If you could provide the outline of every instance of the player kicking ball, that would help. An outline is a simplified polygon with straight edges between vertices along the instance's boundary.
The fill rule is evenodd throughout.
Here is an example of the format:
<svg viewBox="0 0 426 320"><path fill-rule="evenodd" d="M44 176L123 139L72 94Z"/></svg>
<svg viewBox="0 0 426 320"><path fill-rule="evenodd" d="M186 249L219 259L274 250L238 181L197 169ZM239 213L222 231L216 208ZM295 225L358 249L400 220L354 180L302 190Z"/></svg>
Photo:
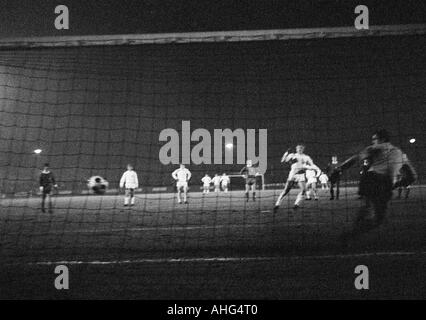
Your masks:
<svg viewBox="0 0 426 320"><path fill-rule="evenodd" d="M121 177L119 185L121 189L125 188L124 206L134 206L135 202L134 192L139 186L138 178L137 173L133 170L133 166L129 163L127 166L127 171L123 173L122 177Z"/></svg>
<svg viewBox="0 0 426 320"><path fill-rule="evenodd" d="M306 193L306 179L305 174L307 169L311 169L319 172L320 170L313 162L310 156L304 154L305 146L300 144L296 146L296 153L289 153L290 149L286 151L281 159L281 162L291 163L291 169L286 182L284 189L279 196L273 210L276 214L283 199L290 191L296 183L299 187L300 191L298 195L294 204L294 209L298 209Z"/></svg>
<svg viewBox="0 0 426 320"><path fill-rule="evenodd" d="M247 203L249 200L249 194L250 188L252 191L252 198L254 202L256 199L256 176L258 176L259 175L258 168L253 166L252 161L253 160L248 160L246 161L246 165L240 172L240 174L244 176L245 180L245 193Z"/></svg>
<svg viewBox="0 0 426 320"><path fill-rule="evenodd" d="M187 168L186 169L184 164L180 164L180 168L176 169L172 174L172 177L176 180L177 194L178 203L180 204L182 203L181 196L182 191L183 191L183 195L184 203L188 205L187 197L188 185L188 181L189 181L191 177L191 173Z"/></svg>
<svg viewBox="0 0 426 320"><path fill-rule="evenodd" d="M52 213L52 202L51 197L52 189L58 187L56 183L55 178L53 174L49 169L49 164L45 163L42 171L39 178L40 190L42 194L41 212L45 213L45 202L47 198L49 209L49 213Z"/></svg>

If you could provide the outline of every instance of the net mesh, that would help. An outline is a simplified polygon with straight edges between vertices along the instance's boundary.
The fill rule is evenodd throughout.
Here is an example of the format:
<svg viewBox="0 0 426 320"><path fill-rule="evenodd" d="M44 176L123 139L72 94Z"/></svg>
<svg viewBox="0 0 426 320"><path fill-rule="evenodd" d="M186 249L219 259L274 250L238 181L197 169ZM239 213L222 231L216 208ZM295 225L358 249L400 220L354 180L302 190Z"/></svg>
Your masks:
<svg viewBox="0 0 426 320"><path fill-rule="evenodd" d="M291 210L297 191L292 191L276 215L272 209L290 168L280 163L282 152L302 141L306 146L306 152L323 170L334 153L342 160L360 150L370 142L371 133L378 127L386 127L391 133L393 143L405 151L419 173L419 181L412 189L409 200L392 200L389 210L389 224L358 242L351 250L425 250L424 181L426 70L424 57L425 37L418 35L397 36L279 41L228 42L59 48L3 49L0 53L0 186L1 195L0 233L2 261L21 262L72 261L111 261L162 258L317 254L335 250L337 236L350 225L360 204L357 193L358 167L345 173L342 179L339 203L329 201L329 190L319 190L319 201L305 203L298 213ZM175 129L182 140L182 121L190 121L191 132L201 127L213 135L214 129L267 129L267 169L264 175L265 190L257 190L257 200L246 202L242 184L226 193L201 194L201 179L206 173L238 175L243 165L237 163L234 153L234 164L188 164L193 176L190 182L189 205L177 204L172 174L178 165L161 163L159 153L165 142L159 141L160 132L167 128ZM58 184L58 194L53 194L53 213L41 213L38 178L44 162L49 162ZM118 193L118 183L127 163L133 163L141 184L134 207L123 207L123 195ZM88 190L86 181L97 174L109 182L107 194L99 196ZM32 152L37 148L43 150L39 155ZM191 141L190 148L199 143Z"/></svg>

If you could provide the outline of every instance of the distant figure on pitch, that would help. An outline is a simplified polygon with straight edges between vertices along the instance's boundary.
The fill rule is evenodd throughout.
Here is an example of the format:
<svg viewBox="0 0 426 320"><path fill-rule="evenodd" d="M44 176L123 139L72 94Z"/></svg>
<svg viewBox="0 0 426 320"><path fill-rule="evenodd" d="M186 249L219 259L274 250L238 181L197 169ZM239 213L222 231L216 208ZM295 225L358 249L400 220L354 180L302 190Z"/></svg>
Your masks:
<svg viewBox="0 0 426 320"><path fill-rule="evenodd" d="M326 170L330 181L330 200L339 199L340 189L340 180L342 172L337 170L335 170L339 165L337 158L337 156L332 156L332 161L328 165ZM335 187L336 189L336 194L335 196L334 189Z"/></svg>
<svg viewBox="0 0 426 320"><path fill-rule="evenodd" d="M222 189L226 194L228 191L228 186L230 182L230 180L229 175L228 177L226 173L223 173L222 177L221 178L221 185Z"/></svg>
<svg viewBox="0 0 426 320"><path fill-rule="evenodd" d="M311 195L310 197L311 192L314 196L314 198L317 202L318 196L316 186L318 177L321 173L320 170L311 169L307 169L305 174L306 176L307 181L306 188L307 189L306 196L306 200L311 200Z"/></svg>
<svg viewBox="0 0 426 320"><path fill-rule="evenodd" d="M186 169L184 164L180 164L180 168L176 169L172 174L172 177L176 180L177 194L178 203L180 204L182 203L181 198L181 193L183 190L184 203L187 204L188 181L189 181L191 177L191 173L187 168Z"/></svg>
<svg viewBox="0 0 426 320"><path fill-rule="evenodd" d="M206 174L201 180L203 184L203 194L209 193L210 191L210 185L212 180L208 174Z"/></svg>
<svg viewBox="0 0 426 320"><path fill-rule="evenodd" d="M130 201L130 206L133 206L135 203L134 191L138 188L139 184L138 179L138 177L131 164L127 164L127 171L123 173L123 174L120 180L120 189L125 188L125 191L124 206L129 206L129 199Z"/></svg>
<svg viewBox="0 0 426 320"><path fill-rule="evenodd" d="M220 191L221 176L217 175L219 174L214 174L216 175L212 178L212 182L214 186L214 191L217 193L221 192Z"/></svg>
<svg viewBox="0 0 426 320"><path fill-rule="evenodd" d="M361 194L365 203L358 213L353 230L349 233L343 235L343 239L347 240L358 236L382 224L385 218L387 209L387 205L392 196L392 190L398 186L398 176L404 164L408 165L408 158L403 156L402 151L390 143L389 134L386 130L380 129L375 132L372 137L372 144L359 153L353 156L337 167L335 170L344 170L350 167L354 164L365 159L369 160L370 167L365 174L361 176L360 187ZM413 173L412 182L416 180L417 176Z"/></svg>
<svg viewBox="0 0 426 320"><path fill-rule="evenodd" d="M55 178L53 174L49 169L49 164L45 162L43 170L41 172L39 179L40 191L42 194L42 198L41 209L44 214L45 212L45 204L46 198L47 198L49 209L49 213L52 213L52 202L51 197L52 189L58 187L56 183Z"/></svg>
<svg viewBox="0 0 426 320"><path fill-rule="evenodd" d="M281 162L292 163L291 168L284 189L279 196L276 202L273 211L277 212L282 201L285 196L289 193L293 186L297 183L300 189L299 193L294 204L294 209L298 209L301 202L306 193L306 180L305 173L307 169L313 169L320 173L320 170L313 162L310 156L304 154L305 146L300 144L296 146L296 153L290 153L290 148L286 151L281 159Z"/></svg>
<svg viewBox="0 0 426 320"><path fill-rule="evenodd" d="M247 160L246 162L246 166L241 169L240 174L244 176L245 180L245 193L247 203L249 200L249 194L250 188L252 191L253 201L257 200L256 199L256 176L258 176L259 175L258 168L253 166L252 161L253 160Z"/></svg>
<svg viewBox="0 0 426 320"><path fill-rule="evenodd" d="M398 199L402 198L401 197L402 192L404 189L405 193L404 198L407 199L409 195L410 191L411 184L416 180L417 175L416 171L409 160L408 159L407 155L404 153L402 156L403 165L402 165L397 177L397 181L394 185L394 189L398 188Z"/></svg>
<svg viewBox="0 0 426 320"><path fill-rule="evenodd" d="M320 178L318 178L321 184L321 189L324 190L328 190L328 180L329 180L327 175L323 172L322 172L319 177Z"/></svg>

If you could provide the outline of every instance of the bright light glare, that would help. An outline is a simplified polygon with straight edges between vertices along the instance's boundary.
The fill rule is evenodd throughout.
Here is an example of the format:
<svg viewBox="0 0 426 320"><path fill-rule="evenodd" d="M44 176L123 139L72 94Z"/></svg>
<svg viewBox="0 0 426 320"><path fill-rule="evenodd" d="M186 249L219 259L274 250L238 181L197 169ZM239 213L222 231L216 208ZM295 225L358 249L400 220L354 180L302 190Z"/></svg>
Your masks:
<svg viewBox="0 0 426 320"><path fill-rule="evenodd" d="M412 138L408 141L412 144L416 142L416 139L414 138Z"/></svg>
<svg viewBox="0 0 426 320"><path fill-rule="evenodd" d="M35 149L34 152L35 154L39 154L43 151L40 149Z"/></svg>
<svg viewBox="0 0 426 320"><path fill-rule="evenodd" d="M233 148L233 144L232 143L228 143L227 145L226 143L226 148L231 149Z"/></svg>

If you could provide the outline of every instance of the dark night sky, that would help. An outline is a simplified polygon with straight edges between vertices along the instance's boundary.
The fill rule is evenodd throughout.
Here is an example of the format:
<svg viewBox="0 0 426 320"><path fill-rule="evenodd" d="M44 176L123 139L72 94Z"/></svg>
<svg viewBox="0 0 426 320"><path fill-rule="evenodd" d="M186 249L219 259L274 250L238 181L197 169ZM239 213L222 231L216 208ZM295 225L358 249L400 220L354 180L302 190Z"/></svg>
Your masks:
<svg viewBox="0 0 426 320"><path fill-rule="evenodd" d="M253 0L242 1L220 0L211 1L199 0L122 0L118 1L98 0L66 0L62 1L52 0L0 0L0 38L8 37L31 36L101 34L119 34L171 32L270 29L288 28L344 26L352 26L355 15L353 10L357 4L367 5L370 10L370 25L421 23L426 22L426 1L401 0L397 1L369 0L362 1L356 0ZM67 5L70 11L70 30L55 30L53 22L55 17L54 9L57 4Z"/></svg>
<svg viewBox="0 0 426 320"><path fill-rule="evenodd" d="M204 128L210 131L216 128L268 128L268 169L266 177L268 182L283 182L287 168L278 162L283 151L301 141L307 144L307 151L321 167L325 166L331 154L336 153L343 159L369 143L372 131L380 126L390 129L394 141L406 151L421 173L425 170L425 106L426 68L424 52L425 36L396 37L198 44L97 47L11 51L0 52L0 156L0 178L3 188L21 190L33 185L37 166L48 160L66 188L82 188L87 178L94 174L101 174L116 184L127 162L133 162L138 171L143 185L169 185L171 180L170 173L176 166L162 165L157 157L161 144L158 140L161 129L172 128L180 131L181 120L191 120L191 128ZM194 183L205 173L237 171L241 166L200 165L190 167L195 174ZM46 151L38 163L32 152L37 145ZM412 135L419 140L413 147L407 143Z"/></svg>

